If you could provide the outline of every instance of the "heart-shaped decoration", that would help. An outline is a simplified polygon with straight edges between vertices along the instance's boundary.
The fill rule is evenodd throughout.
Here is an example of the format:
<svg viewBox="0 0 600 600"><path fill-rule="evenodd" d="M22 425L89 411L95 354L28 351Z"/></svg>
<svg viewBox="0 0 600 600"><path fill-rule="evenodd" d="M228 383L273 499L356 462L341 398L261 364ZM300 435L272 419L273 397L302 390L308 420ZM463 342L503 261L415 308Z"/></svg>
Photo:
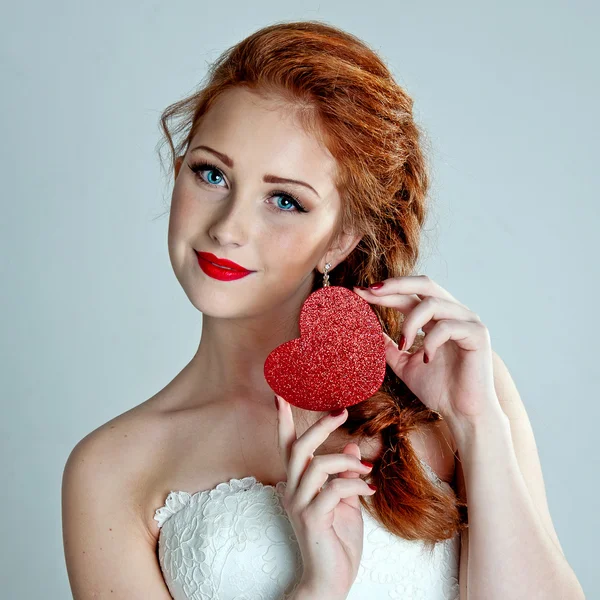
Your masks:
<svg viewBox="0 0 600 600"><path fill-rule="evenodd" d="M299 320L300 336L277 347L268 356L264 365L264 374L272 390L291 404L307 410L327 411L356 404L374 395L383 383L386 368L385 341L379 319L369 304L361 296L342 286L325 286L309 295L302 307Z"/></svg>

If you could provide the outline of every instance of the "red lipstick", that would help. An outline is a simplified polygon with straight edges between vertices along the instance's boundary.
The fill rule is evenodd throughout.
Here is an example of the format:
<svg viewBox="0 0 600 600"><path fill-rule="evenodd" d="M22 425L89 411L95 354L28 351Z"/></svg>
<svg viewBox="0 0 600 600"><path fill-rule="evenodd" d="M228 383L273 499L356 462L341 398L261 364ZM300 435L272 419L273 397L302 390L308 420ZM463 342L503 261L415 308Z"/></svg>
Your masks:
<svg viewBox="0 0 600 600"><path fill-rule="evenodd" d="M205 274L222 281L230 281L239 279L250 274L255 271L248 270L234 262L227 259L219 258L213 254L208 252L201 252L195 251L196 253L199 265Z"/></svg>

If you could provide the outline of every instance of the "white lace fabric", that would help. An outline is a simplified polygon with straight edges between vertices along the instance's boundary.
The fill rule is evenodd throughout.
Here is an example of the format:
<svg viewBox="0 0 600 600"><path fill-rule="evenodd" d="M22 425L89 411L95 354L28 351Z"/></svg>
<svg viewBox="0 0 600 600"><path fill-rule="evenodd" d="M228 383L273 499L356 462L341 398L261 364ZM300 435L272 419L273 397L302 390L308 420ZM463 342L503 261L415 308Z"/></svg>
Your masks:
<svg viewBox="0 0 600 600"><path fill-rule="evenodd" d="M289 598L302 574L302 558L292 526L281 503L286 483L281 481L274 486L263 484L250 476L217 484L215 488L194 493L171 491L162 507L156 510L154 518L159 526L158 555L164 579L174 600L277 600ZM346 600L459 600L458 574L460 551L460 535L438 543L430 557L420 541L409 541L389 533L363 509L364 530L363 551L358 574ZM427 473L439 485L449 485L439 479L428 464L422 461Z"/></svg>

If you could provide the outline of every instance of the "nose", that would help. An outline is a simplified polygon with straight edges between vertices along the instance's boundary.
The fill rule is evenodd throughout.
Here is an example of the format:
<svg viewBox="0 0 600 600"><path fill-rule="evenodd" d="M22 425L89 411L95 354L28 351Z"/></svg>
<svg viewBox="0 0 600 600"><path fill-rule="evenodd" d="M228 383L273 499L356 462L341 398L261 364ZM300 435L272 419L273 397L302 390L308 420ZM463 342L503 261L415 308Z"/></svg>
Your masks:
<svg viewBox="0 0 600 600"><path fill-rule="evenodd" d="M251 225L251 212L252 202L248 201L244 202L239 194L233 192L222 200L222 206L215 212L214 219L207 234L221 246L235 245L241 246L247 243L249 229Z"/></svg>

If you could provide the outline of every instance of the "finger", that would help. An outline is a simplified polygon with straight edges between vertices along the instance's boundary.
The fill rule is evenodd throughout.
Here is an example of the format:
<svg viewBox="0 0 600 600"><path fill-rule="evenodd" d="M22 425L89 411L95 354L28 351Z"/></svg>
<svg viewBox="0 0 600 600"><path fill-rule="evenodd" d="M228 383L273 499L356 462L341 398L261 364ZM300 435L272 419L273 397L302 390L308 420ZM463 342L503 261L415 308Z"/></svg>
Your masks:
<svg viewBox="0 0 600 600"><path fill-rule="evenodd" d="M350 454L361 460L361 455L360 448L356 443L350 442L344 448L341 452ZM345 503L359 509L360 503L357 495L340 499L340 501ZM353 479L360 478L360 473L355 471L348 470L337 475L340 478L344 478ZM360 463L366 470L365 474L369 474L373 469L361 463Z"/></svg>
<svg viewBox="0 0 600 600"><path fill-rule="evenodd" d="M328 482L328 476L341 473L351 473L351 476L342 477L348 479L353 479L358 478L362 475L366 475L371 471L371 467L364 465L356 455L345 452L341 453L315 456L301 478L294 497L293 504L295 509L302 509L312 502L322 489L331 484L332 479Z"/></svg>
<svg viewBox="0 0 600 600"><path fill-rule="evenodd" d="M359 446L355 442L350 442L343 448L342 453L347 454L355 457L360 460L361 458L361 454ZM361 475L352 470L348 470L339 473L337 476L347 478L356 478Z"/></svg>
<svg viewBox="0 0 600 600"><path fill-rule="evenodd" d="M383 332L385 344L385 348L386 352L389 350L396 351L400 352L398 344L391 339L385 332Z"/></svg>
<svg viewBox="0 0 600 600"><path fill-rule="evenodd" d="M412 310L405 318L402 324L401 331L405 338L405 348L410 348L414 342L418 329L426 326L432 321L438 321L444 319L462 320L468 322L480 321L479 316L463 305L441 298L428 297ZM426 340L430 333L428 333L423 340Z"/></svg>
<svg viewBox="0 0 600 600"><path fill-rule="evenodd" d="M480 322L447 319L438 321L435 326L426 337L424 340L423 349L429 358L428 362L432 362L435 357L437 349L445 343L451 340L456 342L458 346L464 350L476 350L489 346L489 333L486 327Z"/></svg>
<svg viewBox="0 0 600 600"><path fill-rule="evenodd" d="M358 499L358 495L365 495L370 496L377 492L361 479L353 479L337 478L330 481L326 487L317 496L314 500L305 510L307 520L313 520L327 514L336 508L341 501L348 503L353 502L352 498L356 498L356 504L350 504L358 509L361 503Z"/></svg>
<svg viewBox="0 0 600 600"><path fill-rule="evenodd" d="M457 299L452 296L447 290L426 275L411 276L400 276L384 280L382 286L376 289L369 288L369 292L376 296L384 296L390 294L400 294L404 295L411 294L417 295L421 299L428 297L436 297L445 299L456 303L461 304Z"/></svg>
<svg viewBox="0 0 600 600"><path fill-rule="evenodd" d="M366 301L373 304L394 308L404 314L408 314L415 306L419 304L422 300L415 295L391 294L381 295L377 295L369 290L362 290L355 288L355 292L359 295Z"/></svg>
<svg viewBox="0 0 600 600"><path fill-rule="evenodd" d="M293 417L290 404L285 401L281 396L275 395L279 405L277 412L278 418L278 444L281 457L287 474L288 486L290 482L289 461L293 444L297 438Z"/></svg>
<svg viewBox="0 0 600 600"><path fill-rule="evenodd" d="M286 488L292 498L295 493L298 485L303 474L309 465L314 456L314 452L322 443L326 441L330 434L342 424L348 416L348 412L344 407L344 412L340 415L335 416L329 413L321 418L312 425L298 438L294 441L292 445L287 468L288 476L288 483Z"/></svg>
<svg viewBox="0 0 600 600"><path fill-rule="evenodd" d="M401 351L396 343L384 332L386 361L394 372L402 379L402 375L404 367L413 356L408 350L407 346L404 351Z"/></svg>

